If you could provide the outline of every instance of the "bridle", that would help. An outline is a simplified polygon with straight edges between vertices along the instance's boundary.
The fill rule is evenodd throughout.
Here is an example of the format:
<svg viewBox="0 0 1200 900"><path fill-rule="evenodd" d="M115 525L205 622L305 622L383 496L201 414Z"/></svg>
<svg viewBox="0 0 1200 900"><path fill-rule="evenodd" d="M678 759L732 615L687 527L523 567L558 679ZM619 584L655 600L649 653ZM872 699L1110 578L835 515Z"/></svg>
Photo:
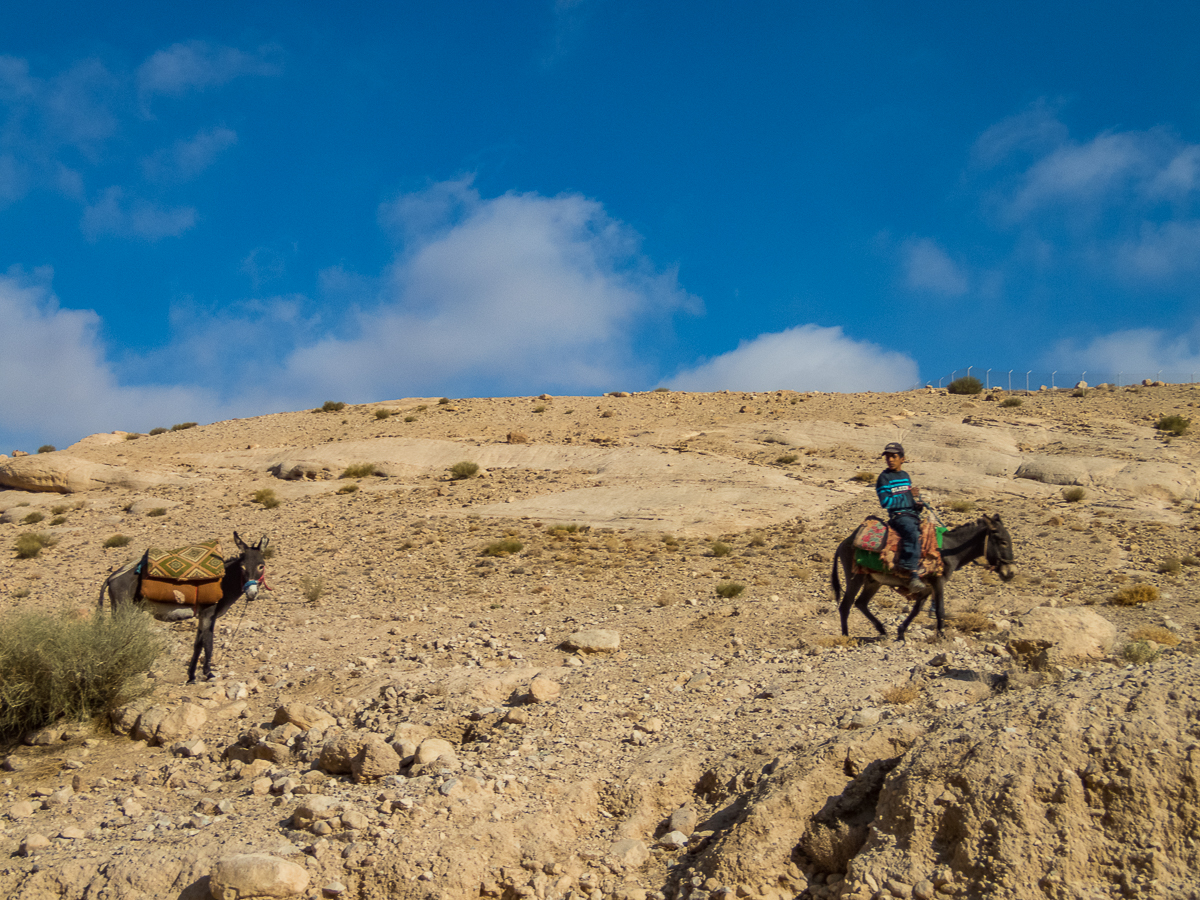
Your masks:
<svg viewBox="0 0 1200 900"><path fill-rule="evenodd" d="M984 546L983 550L986 568L992 572L1005 565L1011 566L1016 563L1011 554L1007 560L1000 552L1006 544L996 538L996 526L991 520L987 520L984 535Z"/></svg>

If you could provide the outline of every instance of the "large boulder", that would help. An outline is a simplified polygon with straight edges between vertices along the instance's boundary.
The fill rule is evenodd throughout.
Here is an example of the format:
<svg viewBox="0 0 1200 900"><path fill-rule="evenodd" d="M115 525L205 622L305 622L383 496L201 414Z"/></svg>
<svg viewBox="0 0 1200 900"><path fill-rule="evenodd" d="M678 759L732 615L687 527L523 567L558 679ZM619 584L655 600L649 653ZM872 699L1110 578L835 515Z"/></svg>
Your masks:
<svg viewBox="0 0 1200 900"><path fill-rule="evenodd" d="M214 864L210 877L210 890L215 900L255 900L259 898L288 898L304 893L308 888L309 876L306 869L290 861L263 854L242 854L221 858Z"/></svg>
<svg viewBox="0 0 1200 900"><path fill-rule="evenodd" d="M68 493L87 491L113 486L135 489L144 489L161 485L184 485L190 483L187 479L177 476L92 462L81 458L58 452L19 457L0 461L0 485L22 491Z"/></svg>
<svg viewBox="0 0 1200 900"><path fill-rule="evenodd" d="M1069 664L1105 658L1112 649L1117 633L1116 626L1090 609L1038 607L1024 614L1010 634L1009 651L1027 665L1039 668L1049 663Z"/></svg>

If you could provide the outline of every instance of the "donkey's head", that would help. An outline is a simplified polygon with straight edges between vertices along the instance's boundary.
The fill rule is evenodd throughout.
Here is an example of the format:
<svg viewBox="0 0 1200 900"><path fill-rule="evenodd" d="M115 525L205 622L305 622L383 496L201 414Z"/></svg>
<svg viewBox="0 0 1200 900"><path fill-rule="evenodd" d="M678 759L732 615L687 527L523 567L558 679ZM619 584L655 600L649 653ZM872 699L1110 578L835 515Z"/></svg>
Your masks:
<svg viewBox="0 0 1200 900"><path fill-rule="evenodd" d="M1012 539L999 514L992 516L983 515L982 521L986 528L985 539L985 556L989 567L995 570L1004 582L1012 580L1017 573Z"/></svg>
<svg viewBox="0 0 1200 900"><path fill-rule="evenodd" d="M240 569L243 586L243 591L248 600L256 599L260 589L270 589L265 580L265 551L270 539L264 536L254 545L247 545L235 531L234 536L235 543L240 551L240 555L236 563Z"/></svg>

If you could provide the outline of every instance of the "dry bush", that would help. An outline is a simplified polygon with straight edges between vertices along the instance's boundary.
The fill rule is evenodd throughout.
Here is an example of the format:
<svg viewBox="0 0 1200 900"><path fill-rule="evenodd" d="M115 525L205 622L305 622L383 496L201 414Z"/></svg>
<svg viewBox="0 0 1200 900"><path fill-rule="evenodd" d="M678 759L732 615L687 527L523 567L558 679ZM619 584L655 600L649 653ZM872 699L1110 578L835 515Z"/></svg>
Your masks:
<svg viewBox="0 0 1200 900"><path fill-rule="evenodd" d="M301 593L307 601L314 604L318 602L324 591L325 583L323 577L314 577L306 575L300 577L300 582Z"/></svg>
<svg viewBox="0 0 1200 900"><path fill-rule="evenodd" d="M761 532L757 532L750 536L749 545L752 547L762 547L766 545L767 541L766 535Z"/></svg>
<svg viewBox="0 0 1200 900"><path fill-rule="evenodd" d="M1129 637L1131 641L1136 642L1151 641L1160 645L1170 647L1177 646L1180 642L1180 638L1172 631L1162 626L1142 626L1130 632Z"/></svg>
<svg viewBox="0 0 1200 900"><path fill-rule="evenodd" d="M413 415L408 415L402 420L406 423L411 423L417 421L417 416Z"/></svg>
<svg viewBox="0 0 1200 900"><path fill-rule="evenodd" d="M712 543L710 546L710 554L714 557L721 558L729 556L732 550L732 548L727 544L718 541Z"/></svg>
<svg viewBox="0 0 1200 900"><path fill-rule="evenodd" d="M1013 408L1021 406L1023 403L1023 399L1016 397L1007 397L1000 402L1000 406L1006 408Z"/></svg>
<svg viewBox="0 0 1200 900"><path fill-rule="evenodd" d="M252 498L253 502L259 503L266 509L272 509L278 507L281 502L272 488L264 488L255 492Z"/></svg>
<svg viewBox="0 0 1200 900"><path fill-rule="evenodd" d="M478 464L468 461L461 461L451 466L449 470L453 480L462 480L471 478L478 473L479 469Z"/></svg>
<svg viewBox="0 0 1200 900"><path fill-rule="evenodd" d="M1161 417L1156 426L1157 429L1177 436L1183 434L1187 431L1191 424L1190 419L1177 415L1170 415Z"/></svg>
<svg viewBox="0 0 1200 900"><path fill-rule="evenodd" d="M0 734L13 735L40 728L62 719L84 720L117 707L148 691L152 685L144 676L162 650L161 640L148 614L128 606L107 616L78 617L75 610L63 610L57 613L25 612L7 614L0 628Z"/></svg>
<svg viewBox="0 0 1200 900"><path fill-rule="evenodd" d="M883 699L888 703L895 705L905 705L910 704L917 700L920 695L920 690L912 681L905 684L890 686L883 691Z"/></svg>
<svg viewBox="0 0 1200 900"><path fill-rule="evenodd" d="M674 606L681 602L677 594L670 592L664 592L657 597L655 602L657 606L662 608Z"/></svg>
<svg viewBox="0 0 1200 900"><path fill-rule="evenodd" d="M857 647L859 643L857 639L843 635L823 636L817 640L817 645L824 648L853 648Z"/></svg>
<svg viewBox="0 0 1200 900"><path fill-rule="evenodd" d="M800 458L795 454L789 453L780 456L776 458L775 462L780 465L789 465L797 461Z"/></svg>
<svg viewBox="0 0 1200 900"><path fill-rule="evenodd" d="M344 469L339 478L359 478L376 476L381 474L378 468L375 464L367 463L356 463L348 466Z"/></svg>
<svg viewBox="0 0 1200 900"><path fill-rule="evenodd" d="M1062 488L1061 495L1066 502L1072 503L1082 501L1087 495L1086 489L1080 486L1071 486Z"/></svg>
<svg viewBox="0 0 1200 900"><path fill-rule="evenodd" d="M949 623L959 631L965 633L974 633L992 630L996 628L988 616L978 611L967 611L949 617Z"/></svg>
<svg viewBox="0 0 1200 900"><path fill-rule="evenodd" d="M865 483L873 483L877 477L876 473L864 470L858 472L853 478L854 481Z"/></svg>
<svg viewBox="0 0 1200 900"><path fill-rule="evenodd" d="M336 493L340 495L346 495L354 493L359 490L359 485L356 483L349 483L351 484L344 485L339 488Z"/></svg>
<svg viewBox="0 0 1200 900"><path fill-rule="evenodd" d="M1176 557L1171 557L1162 561L1158 567L1158 572L1162 574L1177 575L1183 570L1183 563L1181 559Z"/></svg>
<svg viewBox="0 0 1200 900"><path fill-rule="evenodd" d="M29 525L33 525L41 522L45 518L44 514L38 511L34 511L27 514L22 520L22 524Z"/></svg>
<svg viewBox="0 0 1200 900"><path fill-rule="evenodd" d="M525 547L520 541L512 539L506 539L488 544L480 554L489 557L505 557L519 552Z"/></svg>
<svg viewBox="0 0 1200 900"><path fill-rule="evenodd" d="M182 431L197 427L197 422L185 422L183 423L178 423L172 426L171 431Z"/></svg>
<svg viewBox="0 0 1200 900"><path fill-rule="evenodd" d="M1113 604L1121 606L1135 606L1157 601L1159 597L1159 589L1153 585L1142 583L1138 583L1121 587L1110 599Z"/></svg>
<svg viewBox="0 0 1200 900"><path fill-rule="evenodd" d="M37 557L42 549L52 546L55 542L51 536L45 533L23 532L16 537L14 548L18 559L31 559Z"/></svg>
<svg viewBox="0 0 1200 900"><path fill-rule="evenodd" d="M386 408L380 408L375 410L374 414L376 419L381 420L385 420L390 417L399 414L398 410Z"/></svg>
<svg viewBox="0 0 1200 900"><path fill-rule="evenodd" d="M130 537L120 534L115 534L106 539L103 544L104 548L109 549L126 547L131 541Z"/></svg>
<svg viewBox="0 0 1200 900"><path fill-rule="evenodd" d="M976 505L974 501L967 499L957 499L947 502L947 508L958 513L971 513L975 511Z"/></svg>
<svg viewBox="0 0 1200 900"><path fill-rule="evenodd" d="M715 589L717 596L726 599L731 599L740 595L745 589L745 585L735 582L724 582L717 585Z"/></svg>
<svg viewBox="0 0 1200 900"><path fill-rule="evenodd" d="M525 444L529 442L529 438L527 434L519 431L510 431L507 435L507 442L510 444Z"/></svg>

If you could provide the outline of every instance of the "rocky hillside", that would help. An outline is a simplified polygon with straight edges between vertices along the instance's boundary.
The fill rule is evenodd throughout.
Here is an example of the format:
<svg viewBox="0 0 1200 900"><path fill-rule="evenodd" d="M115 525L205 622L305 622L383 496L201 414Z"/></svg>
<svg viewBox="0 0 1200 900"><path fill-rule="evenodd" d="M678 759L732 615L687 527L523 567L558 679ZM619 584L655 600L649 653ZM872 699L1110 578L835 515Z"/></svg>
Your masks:
<svg viewBox="0 0 1200 900"><path fill-rule="evenodd" d="M1197 438L1157 430L1162 416L1194 417L1200 390L1190 385L965 397L929 390L897 394L679 394L401 401L263 416L147 435L101 434L54 452L0 458L0 612L63 607L91 615L104 575L151 547L270 537L269 592L218 622L215 682L185 685L194 625L160 625L171 646L152 674L153 693L105 721L50 728L0 749L0 895L24 899L279 896L635 900L823 897L1196 897L1197 584L1200 572L1200 473ZM999 514L1013 535L1020 574L1007 584L979 564L957 572L946 589L950 626L940 641L923 613L904 642L880 641L857 611L843 640L828 583L833 549L877 505L872 486L883 444L904 442L909 471L949 526ZM873 606L893 634L908 606L885 590ZM10 548L31 530L51 539L39 556L23 560Z"/></svg>

